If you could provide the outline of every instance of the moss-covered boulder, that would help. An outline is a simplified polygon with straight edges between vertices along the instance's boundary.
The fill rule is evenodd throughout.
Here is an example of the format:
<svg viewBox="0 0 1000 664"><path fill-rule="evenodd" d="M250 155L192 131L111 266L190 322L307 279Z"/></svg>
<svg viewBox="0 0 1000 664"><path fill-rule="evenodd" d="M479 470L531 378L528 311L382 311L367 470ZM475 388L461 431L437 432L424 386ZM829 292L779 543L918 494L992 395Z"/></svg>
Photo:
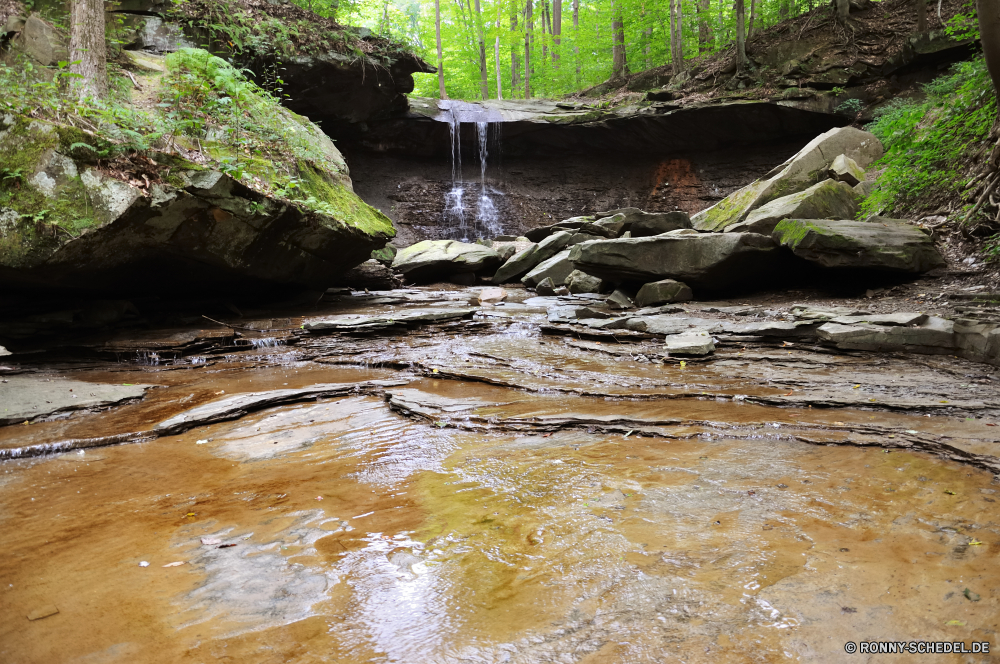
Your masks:
<svg viewBox="0 0 1000 664"><path fill-rule="evenodd" d="M91 291L159 292L232 290L251 286L287 286L326 287L340 274L361 263L395 235L390 220L356 196L337 150L323 134L300 127L299 140L315 142L317 151L330 159L301 160L297 163L300 203L275 195L261 177L250 172L230 173L174 155L155 151L110 160L97 158L109 148L106 139L70 126L9 114L0 118L0 150L4 155L0 171L0 285Z"/></svg>
<svg viewBox="0 0 1000 664"><path fill-rule="evenodd" d="M930 237L920 230L904 221L874 216L865 221L787 219L778 223L772 234L773 239L799 257L827 268L846 268L917 274L945 266L945 261Z"/></svg>
<svg viewBox="0 0 1000 664"><path fill-rule="evenodd" d="M883 155L883 146L873 134L849 126L830 130L815 138L795 155L760 179L733 193L715 205L692 216L691 221L694 228L703 231L720 231L747 218L750 213L773 200L802 191L827 178L827 171L839 155L846 155L863 169Z"/></svg>
<svg viewBox="0 0 1000 664"><path fill-rule="evenodd" d="M770 235L779 221L787 218L806 219L850 219L856 215L858 208L858 196L850 185L832 179L828 179L801 192L776 199L752 212L742 221L727 227L725 232L748 232Z"/></svg>
<svg viewBox="0 0 1000 664"><path fill-rule="evenodd" d="M411 282L428 282L441 279L448 279L460 274L491 274L500 265L500 258L496 251L484 245L447 240L426 240L399 250L392 263L392 269L400 273Z"/></svg>

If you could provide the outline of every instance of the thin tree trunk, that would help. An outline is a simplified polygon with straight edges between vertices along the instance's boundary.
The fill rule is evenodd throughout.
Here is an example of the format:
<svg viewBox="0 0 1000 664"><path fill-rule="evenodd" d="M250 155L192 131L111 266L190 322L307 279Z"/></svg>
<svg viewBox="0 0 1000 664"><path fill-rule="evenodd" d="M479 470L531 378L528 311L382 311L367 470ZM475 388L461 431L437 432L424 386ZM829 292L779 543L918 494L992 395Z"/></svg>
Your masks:
<svg viewBox="0 0 1000 664"><path fill-rule="evenodd" d="M751 0L751 7L749 21L747 31L747 40L751 39L753 34L755 20L756 0ZM838 0L839 2L844 0Z"/></svg>
<svg viewBox="0 0 1000 664"><path fill-rule="evenodd" d="M542 0L542 53L541 64L544 65L548 58L548 43L545 37L546 32L547 33L551 34L551 30L550 21L548 0Z"/></svg>
<svg viewBox="0 0 1000 664"><path fill-rule="evenodd" d="M552 27L553 42L552 55L553 66L557 69L560 56L559 49L561 42L562 14L562 0L553 0Z"/></svg>
<svg viewBox="0 0 1000 664"><path fill-rule="evenodd" d="M511 72L512 76L511 83L511 98L515 97L520 87L520 61L519 50L515 42L512 41L511 52ZM515 9L512 9L511 16L511 32L516 33L518 28L517 19L517 13Z"/></svg>
<svg viewBox="0 0 1000 664"><path fill-rule="evenodd" d="M977 0L977 8L978 20L980 28L981 42L988 70L992 80L996 94L1000 97L1000 0Z"/></svg>
<svg viewBox="0 0 1000 664"><path fill-rule="evenodd" d="M435 0L435 9L436 13L435 20L436 36L437 58L438 76L440 99L448 99L446 91L444 78L443 55L441 32L441 23L440 0Z"/></svg>
<svg viewBox="0 0 1000 664"><path fill-rule="evenodd" d="M496 37L495 38L495 68L497 87L497 99L502 101L502 83L501 70L500 47L500 34L501 12L501 3L497 3Z"/></svg>
<svg viewBox="0 0 1000 664"><path fill-rule="evenodd" d="M105 17L103 0L72 0L71 13L70 59L72 63L70 71L83 77L79 81L79 91L81 98L89 96L100 98L106 96L108 89L105 32Z"/></svg>
<svg viewBox="0 0 1000 664"><path fill-rule="evenodd" d="M533 0L526 0L525 19L525 35L524 82L524 99L531 99L531 52L532 40L533 18Z"/></svg>
<svg viewBox="0 0 1000 664"><path fill-rule="evenodd" d="M713 45L713 33L709 18L709 14L711 7L711 0L700 0L699 7L699 53L711 52Z"/></svg>
<svg viewBox="0 0 1000 664"><path fill-rule="evenodd" d="M928 27L927 24L927 5L926 0L915 0L915 5L917 20L917 32L921 34L927 32Z"/></svg>
<svg viewBox="0 0 1000 664"><path fill-rule="evenodd" d="M574 48L575 64L576 86L579 90L581 83L581 68L579 42L579 0L573 0L572 10L574 33Z"/></svg>
<svg viewBox="0 0 1000 664"><path fill-rule="evenodd" d="M668 8L670 13L670 33L671 59L673 72L675 76L684 70L683 40L682 21L681 4L680 0L670 0Z"/></svg>
<svg viewBox="0 0 1000 664"><path fill-rule="evenodd" d="M790 11L789 5L791 0L780 0L779 9L779 20L783 21L789 17Z"/></svg>
<svg viewBox="0 0 1000 664"><path fill-rule="evenodd" d="M622 78L628 74L627 58L624 35L624 20L621 9L621 4L622 0L612 0L612 40L613 44L612 55L612 80Z"/></svg>
<svg viewBox="0 0 1000 664"><path fill-rule="evenodd" d="M745 15L744 0L735 0L736 18L736 46L737 70L740 71L749 64L745 47Z"/></svg>
<svg viewBox="0 0 1000 664"><path fill-rule="evenodd" d="M479 55L480 83L481 87L481 95L484 100L489 99L488 80L488 69L486 55L484 28L482 17L480 0L475 0L475 25L477 32Z"/></svg>

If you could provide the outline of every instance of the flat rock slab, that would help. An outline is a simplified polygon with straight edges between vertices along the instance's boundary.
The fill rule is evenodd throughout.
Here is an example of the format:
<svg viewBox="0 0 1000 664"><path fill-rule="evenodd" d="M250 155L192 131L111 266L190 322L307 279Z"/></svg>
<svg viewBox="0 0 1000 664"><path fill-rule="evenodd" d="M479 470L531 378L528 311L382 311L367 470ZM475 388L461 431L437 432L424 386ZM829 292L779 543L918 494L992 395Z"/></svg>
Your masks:
<svg viewBox="0 0 1000 664"><path fill-rule="evenodd" d="M569 258L577 269L614 282L650 282L665 279L675 279L695 288L717 289L739 284L746 285L775 269L778 248L768 236L749 233L703 233L695 235L662 235L646 238L629 238L585 243L572 247Z"/></svg>
<svg viewBox="0 0 1000 664"><path fill-rule="evenodd" d="M928 320L927 314L908 312L901 312L899 313L840 316L832 318L831 322L844 325L870 324L875 325L904 326L919 325Z"/></svg>
<svg viewBox="0 0 1000 664"><path fill-rule="evenodd" d="M406 415L414 415L432 419L462 413L467 413L483 407L499 405L499 404L472 397L459 399L447 397L415 389L387 390L385 394L389 407Z"/></svg>
<svg viewBox="0 0 1000 664"><path fill-rule="evenodd" d="M843 325L831 322L825 324L818 328L817 335L823 340L834 344L838 348L853 350L886 351L903 351L932 354L953 352L957 341L952 321L936 317L928 317L920 326L910 327L870 325Z"/></svg>
<svg viewBox="0 0 1000 664"><path fill-rule="evenodd" d="M768 337L791 337L814 336L820 322L804 321L759 321L743 323L734 323L726 321L722 325L723 331L729 334L740 335L748 335Z"/></svg>
<svg viewBox="0 0 1000 664"><path fill-rule="evenodd" d="M48 378L27 374L9 376L0 385L0 425L19 424L23 422L84 409L105 408L143 397L145 393L153 385L124 385L93 383L62 378Z"/></svg>
<svg viewBox="0 0 1000 664"><path fill-rule="evenodd" d="M912 274L918 274L946 265L945 261L930 237L917 228L903 221L879 217L871 217L865 221L784 219L775 226L772 238L801 258L827 268L842 268L865 269Z"/></svg>
<svg viewBox="0 0 1000 664"><path fill-rule="evenodd" d="M333 383L312 385L308 387L238 394L227 397L190 409L161 422L154 426L153 431L159 435L170 435L177 434L198 426L240 418L250 412L270 407L305 401L359 394L381 394L386 388L405 385L407 381L374 380L354 383Z"/></svg>
<svg viewBox="0 0 1000 664"><path fill-rule="evenodd" d="M664 350L667 355L689 355L698 356L707 355L715 351L714 339L708 331L693 331L681 334L669 335L665 338Z"/></svg>
<svg viewBox="0 0 1000 664"><path fill-rule="evenodd" d="M380 315L363 315L347 314L311 320L303 324L303 329L313 333L332 332L359 332L383 330L421 324L436 323L472 317L476 313L476 309L462 308L426 308L407 310Z"/></svg>

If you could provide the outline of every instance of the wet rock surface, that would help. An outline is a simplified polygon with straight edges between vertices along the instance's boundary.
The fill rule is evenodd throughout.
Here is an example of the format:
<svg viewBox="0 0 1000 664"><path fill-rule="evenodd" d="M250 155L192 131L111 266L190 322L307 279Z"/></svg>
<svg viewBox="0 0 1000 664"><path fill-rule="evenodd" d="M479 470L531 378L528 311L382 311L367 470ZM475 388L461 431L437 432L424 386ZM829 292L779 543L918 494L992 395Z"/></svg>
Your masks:
<svg viewBox="0 0 1000 664"><path fill-rule="evenodd" d="M662 659L664 638L679 639L670 649L696 662L708 646L715 656L794 652L836 660L847 638L876 638L868 629L919 630L927 639L977 639L996 614L996 507L1000 452L996 367L940 355L850 350L821 339L825 325L913 333L969 302L917 312L883 300L774 296L616 311L598 294L538 297L521 288L491 289L439 286L372 293L339 292L287 322L295 343L236 350L222 344L154 365L105 361L56 365L35 353L4 356L3 378L159 386L111 410L0 428L0 488L7 555L0 563L5 592L0 649L11 660L58 661L77 656L171 662L220 649L239 660L300 659L303 647L347 661L448 661L455 650L491 662L513 653L518 661L542 663L593 652L612 662ZM421 322L361 336L351 329L309 330L309 321L342 317L392 319L411 315ZM677 355L681 342L714 345L709 355ZM920 589L891 576L903 567L922 577ZM419 313L430 309L474 316L435 320ZM232 332L253 327L257 319L223 320ZM106 619L100 631L88 627L95 609ZM146 438L113 438L147 429Z"/></svg>

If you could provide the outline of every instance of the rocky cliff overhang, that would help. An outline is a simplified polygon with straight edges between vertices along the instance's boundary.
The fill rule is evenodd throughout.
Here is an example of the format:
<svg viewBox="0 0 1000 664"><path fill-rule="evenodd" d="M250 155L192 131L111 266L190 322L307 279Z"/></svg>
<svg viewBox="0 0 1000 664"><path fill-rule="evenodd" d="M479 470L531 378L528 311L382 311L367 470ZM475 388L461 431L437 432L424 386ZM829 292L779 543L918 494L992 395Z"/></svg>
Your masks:
<svg viewBox="0 0 1000 664"><path fill-rule="evenodd" d="M125 48L164 53L187 47L203 48L248 69L259 84L278 93L288 108L319 123L332 135L354 124L404 113L407 108L406 94L414 89L413 73L435 73L436 69L399 45L366 29L340 25L311 13L285 0L235 0L230 8L241 16L217 16L218 9L208 0L191 0L179 5L167 0L122 0L108 5L110 11L122 17L130 27ZM262 25L311 26L309 30L290 30L298 36L280 44L269 42L265 27L246 45L237 37L228 38L226 31L246 31L246 23Z"/></svg>
<svg viewBox="0 0 1000 664"><path fill-rule="evenodd" d="M847 124L847 119L832 112L828 103L813 100L741 101L706 103L642 102L606 110L583 102L543 100L466 102L410 97L409 112L400 117L372 122L347 139L369 150L441 157L449 154L451 123L460 122L463 141L474 141L476 122L502 123L503 154L511 156L598 153L602 152L671 154L712 151L734 145L749 145L816 135L833 127Z"/></svg>

